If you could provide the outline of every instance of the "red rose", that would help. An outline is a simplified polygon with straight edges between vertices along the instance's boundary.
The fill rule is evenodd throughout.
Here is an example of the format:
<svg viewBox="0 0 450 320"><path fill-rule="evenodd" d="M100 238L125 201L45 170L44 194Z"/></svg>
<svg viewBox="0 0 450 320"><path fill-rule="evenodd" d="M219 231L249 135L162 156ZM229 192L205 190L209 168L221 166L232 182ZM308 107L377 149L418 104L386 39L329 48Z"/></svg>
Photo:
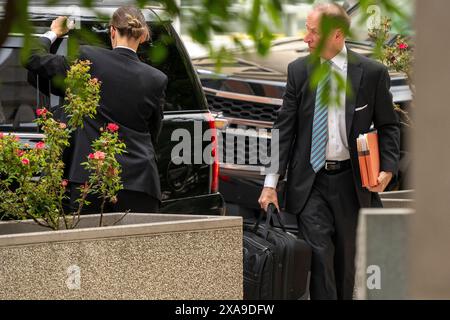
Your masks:
<svg viewBox="0 0 450 320"><path fill-rule="evenodd" d="M44 149L45 147L45 143L41 141L37 143L36 142L35 148L38 149Z"/></svg>
<svg viewBox="0 0 450 320"><path fill-rule="evenodd" d="M41 108L43 109L37 109L36 112L37 116L41 116L45 117L46 113L47 113L47 109L45 108Z"/></svg>
<svg viewBox="0 0 450 320"><path fill-rule="evenodd" d="M111 132L117 132L115 131L119 130L119 126L117 124L113 123L109 123L107 126L107 129Z"/></svg>
<svg viewBox="0 0 450 320"><path fill-rule="evenodd" d="M18 157L22 157L23 156L25 152L22 150L18 150L17 153Z"/></svg>
<svg viewBox="0 0 450 320"><path fill-rule="evenodd" d="M88 156L89 159L94 159L94 154L92 153L91 152Z"/></svg>
<svg viewBox="0 0 450 320"><path fill-rule="evenodd" d="M4 135L1 131L0 134L0 139L4 137Z"/></svg>
<svg viewBox="0 0 450 320"><path fill-rule="evenodd" d="M408 44L406 43L402 43L404 42L400 43L399 42L398 47L399 49L403 50L408 48Z"/></svg>
<svg viewBox="0 0 450 320"><path fill-rule="evenodd" d="M21 160L22 164L27 165L29 165L29 161L30 163L29 159L25 158L24 158Z"/></svg>
<svg viewBox="0 0 450 320"><path fill-rule="evenodd" d="M67 179L63 179L61 183L61 185L65 188L68 184L68 180Z"/></svg>

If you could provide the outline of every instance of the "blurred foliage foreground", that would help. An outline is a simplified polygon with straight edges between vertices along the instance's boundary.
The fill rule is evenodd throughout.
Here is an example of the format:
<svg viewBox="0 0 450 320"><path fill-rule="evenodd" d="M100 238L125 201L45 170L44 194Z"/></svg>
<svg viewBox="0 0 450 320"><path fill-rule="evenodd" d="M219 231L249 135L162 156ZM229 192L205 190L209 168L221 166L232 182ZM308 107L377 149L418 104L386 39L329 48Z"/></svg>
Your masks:
<svg viewBox="0 0 450 320"><path fill-rule="evenodd" d="M288 0L248 0L244 3L248 9L240 12L231 9L236 0L201 0L198 6L188 8L194 18L188 32L193 41L208 49L212 57L217 59L229 53L224 47L214 49L211 45L211 40L214 34L222 34L229 33L230 22L239 22L252 41L257 52L262 55L267 54L270 49L272 41L275 37L272 29L280 26L283 13L283 5ZM5 0L0 2L3 6L3 15L0 25L0 44L2 44L11 32L25 34L25 52L30 48L31 35L34 30L28 14L28 6L34 2L30 0ZM386 13L399 17L400 21L408 19L401 7L392 0L359 0L362 14L358 22L360 26L375 14ZM134 0L135 5L142 8L146 6L157 5L161 6L171 18L179 17L181 9L176 0L162 0L158 1ZM93 8L96 4L96 0L80 0L79 5L84 7ZM236 35L231 37L236 47L245 49L240 37ZM61 0L47 0L47 6L63 5L65 1ZM116 1L116 3L129 3L133 1ZM318 1L305 0L305 3L314 3ZM334 1L341 4L343 1ZM371 8L378 8L372 11Z"/></svg>

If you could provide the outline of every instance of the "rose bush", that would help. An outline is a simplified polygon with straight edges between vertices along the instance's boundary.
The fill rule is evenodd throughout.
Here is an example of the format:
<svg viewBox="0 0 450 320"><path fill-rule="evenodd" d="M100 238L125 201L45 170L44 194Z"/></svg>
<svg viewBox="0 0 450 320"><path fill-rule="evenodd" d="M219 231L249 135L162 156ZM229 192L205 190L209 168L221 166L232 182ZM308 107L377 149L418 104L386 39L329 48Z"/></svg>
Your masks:
<svg viewBox="0 0 450 320"><path fill-rule="evenodd" d="M89 194L94 194L102 199L100 227L102 223L104 204L108 201L115 202L118 191L123 189L120 178L121 168L115 157L125 151L125 144L120 141L118 134L119 126L113 123L108 124L105 128L100 129L101 133L99 138L93 142L92 147L93 153L86 156L87 161L82 164L90 173L89 179L81 189L81 196L78 200L78 210L74 212L67 212L63 204L69 200L66 191L69 182L63 178L64 164L62 160L63 150L69 146L69 139L72 132L83 126L83 118L88 117L95 117L100 95L100 82L89 74L90 66L90 61L76 61L71 67L65 80L66 90L65 103L63 107L68 117L68 123L59 122L53 118L53 114L45 108L38 108L36 112L37 116L36 122L44 134L44 139L33 146L21 143L19 138L11 134L0 133L0 210L5 212L7 216L16 219L33 219L37 224L54 229L64 228L68 229L76 227L79 221L82 208L89 203L86 199Z"/></svg>
<svg viewBox="0 0 450 320"><path fill-rule="evenodd" d="M400 35L395 38L395 44L387 44L391 30L391 19L384 16L379 26L371 29L369 29L369 37L377 43L375 54L376 58L377 58L390 69L401 73L405 74L414 98L415 88L412 79L413 49L407 42L406 38ZM399 104L394 104L395 110L401 114L405 120L401 122L408 126L412 126L412 120L406 111L401 108Z"/></svg>

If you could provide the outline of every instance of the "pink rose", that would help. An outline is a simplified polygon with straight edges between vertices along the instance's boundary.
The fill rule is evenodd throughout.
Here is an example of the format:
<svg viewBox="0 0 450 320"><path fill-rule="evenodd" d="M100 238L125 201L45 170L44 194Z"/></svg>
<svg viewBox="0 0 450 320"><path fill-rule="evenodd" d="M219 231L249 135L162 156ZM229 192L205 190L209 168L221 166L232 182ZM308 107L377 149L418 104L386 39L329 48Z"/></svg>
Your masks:
<svg viewBox="0 0 450 320"><path fill-rule="evenodd" d="M21 160L22 164L27 165L29 165L29 161L30 163L29 159L25 158L24 158Z"/></svg>
<svg viewBox="0 0 450 320"><path fill-rule="evenodd" d="M37 109L36 112L37 116L41 116L45 117L46 113L47 113L47 109L45 108L41 108L43 109Z"/></svg>
<svg viewBox="0 0 450 320"><path fill-rule="evenodd" d="M17 150L17 155L18 157L22 157L23 156L25 152L22 150Z"/></svg>
<svg viewBox="0 0 450 320"><path fill-rule="evenodd" d="M4 137L4 135L1 131L0 134L0 139Z"/></svg>
<svg viewBox="0 0 450 320"><path fill-rule="evenodd" d="M109 123L107 126L107 129L111 132L117 132L115 131L119 130L119 126L117 124L113 123Z"/></svg>
<svg viewBox="0 0 450 320"><path fill-rule="evenodd" d="M64 129L68 126L64 123L62 121L59 125L59 127L62 129Z"/></svg>
<svg viewBox="0 0 450 320"><path fill-rule="evenodd" d="M106 159L105 158L105 153L100 151L96 151L95 153L90 153L88 156L89 159L102 160Z"/></svg>
<svg viewBox="0 0 450 320"><path fill-rule="evenodd" d="M63 179L61 183L61 185L65 188L68 184L68 180L67 179Z"/></svg>
<svg viewBox="0 0 450 320"><path fill-rule="evenodd" d="M38 149L44 149L45 147L45 143L41 141L37 143L36 142L35 148Z"/></svg>
<svg viewBox="0 0 450 320"><path fill-rule="evenodd" d="M99 160L104 160L105 158L105 153L100 151L96 151L94 154L94 159Z"/></svg>
<svg viewBox="0 0 450 320"><path fill-rule="evenodd" d="M406 43L402 43L404 42L400 43L399 42L398 47L399 49L403 50L408 48L408 44Z"/></svg>

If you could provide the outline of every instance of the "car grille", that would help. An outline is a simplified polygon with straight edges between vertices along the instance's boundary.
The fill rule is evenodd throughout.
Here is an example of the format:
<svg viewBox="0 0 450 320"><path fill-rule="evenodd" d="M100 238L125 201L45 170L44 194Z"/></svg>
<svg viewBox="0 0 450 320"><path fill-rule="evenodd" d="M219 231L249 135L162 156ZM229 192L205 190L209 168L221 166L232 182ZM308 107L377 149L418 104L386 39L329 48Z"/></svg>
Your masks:
<svg viewBox="0 0 450 320"><path fill-rule="evenodd" d="M260 166L268 163L268 157L270 157L270 138L257 136L251 139L250 135L243 130L232 130L228 129L221 134L219 141L219 158L221 163L240 165Z"/></svg>
<svg viewBox="0 0 450 320"><path fill-rule="evenodd" d="M210 110L222 113L224 117L253 120L262 121L267 121L272 122L276 119L279 106L275 105L244 101L237 100L220 97L207 93L206 95Z"/></svg>

